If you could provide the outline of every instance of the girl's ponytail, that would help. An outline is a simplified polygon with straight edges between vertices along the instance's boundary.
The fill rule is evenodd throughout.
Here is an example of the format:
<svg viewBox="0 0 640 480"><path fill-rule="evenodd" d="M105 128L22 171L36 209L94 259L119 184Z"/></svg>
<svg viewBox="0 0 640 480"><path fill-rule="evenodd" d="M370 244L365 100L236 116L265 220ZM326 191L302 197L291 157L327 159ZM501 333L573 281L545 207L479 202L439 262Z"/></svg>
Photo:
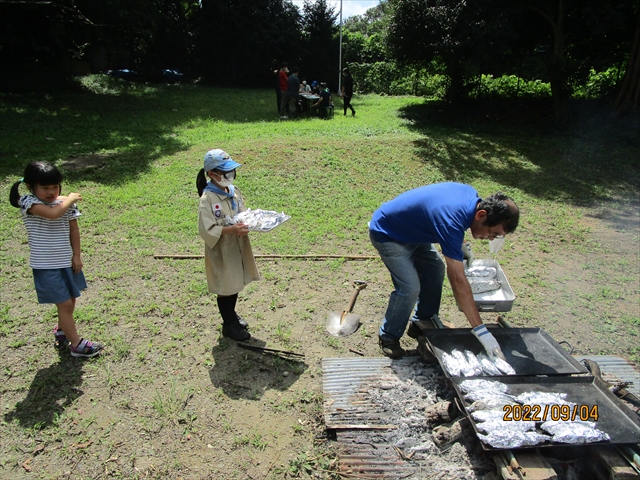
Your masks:
<svg viewBox="0 0 640 480"><path fill-rule="evenodd" d="M199 197L202 196L203 192L206 187L207 182L204 170L204 168L202 168L199 172L196 179L196 185Z"/></svg>
<svg viewBox="0 0 640 480"><path fill-rule="evenodd" d="M10 190L9 200L12 206L16 208L20 208L19 201L20 197L19 190L19 186L23 181L23 179L18 180L20 181L15 182L12 186Z"/></svg>

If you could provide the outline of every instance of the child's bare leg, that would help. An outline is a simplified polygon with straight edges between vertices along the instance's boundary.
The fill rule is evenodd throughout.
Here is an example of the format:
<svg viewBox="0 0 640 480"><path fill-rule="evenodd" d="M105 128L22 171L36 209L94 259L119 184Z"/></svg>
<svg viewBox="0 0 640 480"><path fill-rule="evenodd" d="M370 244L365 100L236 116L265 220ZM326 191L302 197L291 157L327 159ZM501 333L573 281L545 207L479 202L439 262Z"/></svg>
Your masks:
<svg viewBox="0 0 640 480"><path fill-rule="evenodd" d="M56 304L58 311L58 326L60 330L62 330L69 341L75 349L81 340L78 334L73 316L76 300L74 297L65 302Z"/></svg>

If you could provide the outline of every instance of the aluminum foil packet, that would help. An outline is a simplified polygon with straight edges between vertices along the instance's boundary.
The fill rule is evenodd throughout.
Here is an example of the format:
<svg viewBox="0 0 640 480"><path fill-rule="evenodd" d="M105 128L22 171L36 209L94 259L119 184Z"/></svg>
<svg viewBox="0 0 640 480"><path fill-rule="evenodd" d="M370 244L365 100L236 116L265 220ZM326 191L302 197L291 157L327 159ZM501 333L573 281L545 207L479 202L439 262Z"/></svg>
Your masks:
<svg viewBox="0 0 640 480"><path fill-rule="evenodd" d="M476 356L482 368L485 375L491 376L495 376L502 375L500 371L486 354L481 353Z"/></svg>
<svg viewBox="0 0 640 480"><path fill-rule="evenodd" d="M508 385L497 381L480 379L474 379L472 380L466 380L460 383L459 388L465 393L469 393L473 391L487 392L491 392L499 394L506 393L508 389Z"/></svg>
<svg viewBox="0 0 640 480"><path fill-rule="evenodd" d="M470 412L477 412L485 410L495 410L501 412L502 415L504 415L504 405L514 405L518 403L513 400L506 399L501 396L499 397L489 397L477 400L472 402L466 409Z"/></svg>
<svg viewBox="0 0 640 480"><path fill-rule="evenodd" d="M504 393L485 392L479 391L474 391L465 395L464 398L467 401L471 403L478 401L481 401L495 403L502 402L502 405L512 404L516 403L515 398L511 395Z"/></svg>
<svg viewBox="0 0 640 480"><path fill-rule="evenodd" d="M516 402L527 405L567 405L571 408L575 407L577 404L566 401L567 393L543 392L524 392L516 397ZM551 412L547 412L548 417Z"/></svg>
<svg viewBox="0 0 640 480"><path fill-rule="evenodd" d="M460 376L460 366L457 360L451 355L443 351L442 358L442 362L444 367L451 376Z"/></svg>
<svg viewBox="0 0 640 480"><path fill-rule="evenodd" d="M487 278L491 279L497 277L497 270L495 267L491 267L482 265L476 265L469 268L465 270L465 275L468 277Z"/></svg>
<svg viewBox="0 0 640 480"><path fill-rule="evenodd" d="M483 376L483 369L475 354L469 350L464 350L464 354L469 365L474 371L474 376Z"/></svg>
<svg viewBox="0 0 640 480"><path fill-rule="evenodd" d="M466 277L471 287L472 293L477 294L501 289L501 282L497 278L491 279L480 277Z"/></svg>
<svg viewBox="0 0 640 480"><path fill-rule="evenodd" d="M540 428L552 434L552 440L555 442L573 444L584 444L611 440L608 434L596 428L594 422L574 421L570 422L554 421L543 423Z"/></svg>
<svg viewBox="0 0 640 480"><path fill-rule="evenodd" d="M498 421L504 418L505 413L502 409L498 410L483 409L481 410L471 412L471 417L477 422L481 422Z"/></svg>
<svg viewBox="0 0 640 480"><path fill-rule="evenodd" d="M498 369L499 369L501 373L508 375L514 375L517 373L516 372L510 364L501 358L496 356L493 360L493 362Z"/></svg>
<svg viewBox="0 0 640 480"><path fill-rule="evenodd" d="M475 371L468 362L464 354L459 350L455 349L451 352L451 356L455 359L458 364L462 375L467 377L474 376Z"/></svg>
<svg viewBox="0 0 640 480"><path fill-rule="evenodd" d="M232 225L238 223L244 223L248 225L250 231L267 232L273 229L292 217L283 212L279 213L278 212L258 209L247 209L246 211L238 213L232 218L227 215L226 220L228 225Z"/></svg>
<svg viewBox="0 0 640 480"><path fill-rule="evenodd" d="M524 432L527 431L531 431L535 429L535 421L505 421L501 419L496 420L494 419L483 422L476 423L476 428L480 431L484 433L500 432L506 430L512 430Z"/></svg>
<svg viewBox="0 0 640 480"><path fill-rule="evenodd" d="M538 445L551 440L551 437L531 431L522 432L514 430L505 430L493 432L487 435L478 434L479 439L483 442L495 448L504 449Z"/></svg>

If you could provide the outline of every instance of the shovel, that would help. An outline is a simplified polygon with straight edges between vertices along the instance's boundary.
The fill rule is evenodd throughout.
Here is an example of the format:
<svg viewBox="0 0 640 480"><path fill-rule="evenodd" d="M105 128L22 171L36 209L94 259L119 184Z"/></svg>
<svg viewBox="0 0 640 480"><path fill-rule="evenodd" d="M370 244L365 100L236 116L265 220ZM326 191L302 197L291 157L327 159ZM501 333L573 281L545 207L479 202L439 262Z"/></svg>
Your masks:
<svg viewBox="0 0 640 480"><path fill-rule="evenodd" d="M351 313L356 302L359 292L368 286L365 281L357 280L353 284L355 289L352 296L349 304L346 310L339 314L335 312L330 312L329 316L326 323L326 329L331 335L339 337L347 336L356 331L360 324L359 321L361 315Z"/></svg>

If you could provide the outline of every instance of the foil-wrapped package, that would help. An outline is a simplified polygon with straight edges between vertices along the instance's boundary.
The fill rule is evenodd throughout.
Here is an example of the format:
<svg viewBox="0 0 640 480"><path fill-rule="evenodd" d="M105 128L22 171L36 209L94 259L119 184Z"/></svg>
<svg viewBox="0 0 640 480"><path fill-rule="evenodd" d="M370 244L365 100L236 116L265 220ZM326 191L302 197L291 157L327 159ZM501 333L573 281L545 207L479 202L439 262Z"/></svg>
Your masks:
<svg viewBox="0 0 640 480"><path fill-rule="evenodd" d="M474 391L465 395L464 398L467 401L471 403L481 400L487 402L503 402L502 405L513 404L515 403L515 398L511 395L504 393L485 392L479 391Z"/></svg>
<svg viewBox="0 0 640 480"><path fill-rule="evenodd" d="M464 353L468 363L474 371L474 376L483 376L483 369L480 363L474 353L469 350L465 350Z"/></svg>
<svg viewBox="0 0 640 480"><path fill-rule="evenodd" d="M463 393L469 393L473 391L490 392L499 394L506 393L509 387L505 384L497 381L480 379L474 379L472 380L465 380L461 382L459 386Z"/></svg>
<svg viewBox="0 0 640 480"><path fill-rule="evenodd" d="M465 274L467 277L488 278L495 278L497 275L497 268L483 265L477 265L469 268L465 270Z"/></svg>
<svg viewBox="0 0 640 480"><path fill-rule="evenodd" d="M552 434L554 442L573 444L581 444L592 443L602 441L609 441L610 438L608 434L596 428L594 422L574 421L572 422L552 421L541 424L542 429Z"/></svg>
<svg viewBox="0 0 640 480"><path fill-rule="evenodd" d="M500 371L486 354L481 353L476 356L482 368L485 375L491 376L495 376L502 375Z"/></svg>
<svg viewBox="0 0 640 480"><path fill-rule="evenodd" d="M460 376L460 366L457 360L451 355L443 351L442 358L442 362L444 367L451 376Z"/></svg>
<svg viewBox="0 0 640 480"><path fill-rule="evenodd" d="M501 373L508 375L515 375L517 372L513 369L509 363L499 357L496 356L493 361L494 361L495 366L499 369Z"/></svg>
<svg viewBox="0 0 640 480"><path fill-rule="evenodd" d="M232 225L238 223L244 223L248 225L250 231L267 232L273 229L292 217L283 212L279 213L278 212L258 209L247 209L246 211L238 213L233 218L226 216L227 224Z"/></svg>
<svg viewBox="0 0 640 480"><path fill-rule="evenodd" d="M488 279L480 277L467 277L468 280L471 287L472 293L477 294L497 290L501 288L501 282L496 278L492 279Z"/></svg>
<svg viewBox="0 0 640 480"><path fill-rule="evenodd" d="M571 407L575 406L574 403L566 401L567 393L543 392L524 392L516 397L516 401L522 404L531 405L567 405Z"/></svg>
<svg viewBox="0 0 640 480"><path fill-rule="evenodd" d="M460 373L464 376L471 377L469 376L474 376L474 370L469 364L464 354L459 350L455 349L450 353L458 363L460 369Z"/></svg>
<svg viewBox="0 0 640 480"><path fill-rule="evenodd" d="M505 430L530 431L535 429L535 421L505 421L501 419L493 420L476 423L476 428L483 433L488 433Z"/></svg>
<svg viewBox="0 0 640 480"><path fill-rule="evenodd" d="M484 410L497 410L504 414L504 405L514 405L516 404L515 400L509 400L505 401L505 399L502 395L501 397L488 397L474 401L467 407L466 407L469 412L476 412Z"/></svg>
<svg viewBox="0 0 640 480"><path fill-rule="evenodd" d="M498 410L486 410L482 409L484 410L472 411L471 416L475 421L480 422L496 421L501 420L504 418L505 413L502 409Z"/></svg>
<svg viewBox="0 0 640 480"><path fill-rule="evenodd" d="M478 434L479 439L485 443L493 447L502 449L515 448L526 446L534 446L545 442L551 439L551 437L531 431L524 432L513 430L505 430L503 431L496 431L486 435Z"/></svg>

